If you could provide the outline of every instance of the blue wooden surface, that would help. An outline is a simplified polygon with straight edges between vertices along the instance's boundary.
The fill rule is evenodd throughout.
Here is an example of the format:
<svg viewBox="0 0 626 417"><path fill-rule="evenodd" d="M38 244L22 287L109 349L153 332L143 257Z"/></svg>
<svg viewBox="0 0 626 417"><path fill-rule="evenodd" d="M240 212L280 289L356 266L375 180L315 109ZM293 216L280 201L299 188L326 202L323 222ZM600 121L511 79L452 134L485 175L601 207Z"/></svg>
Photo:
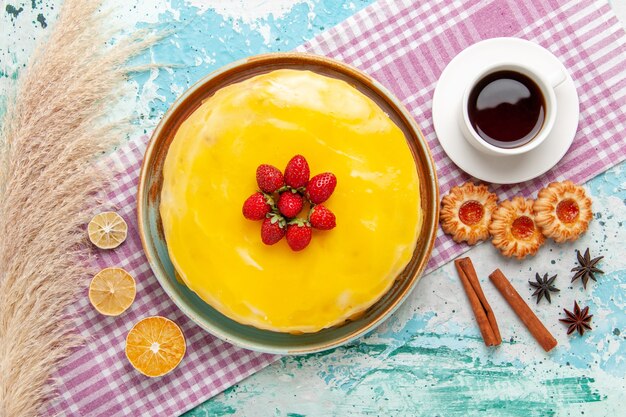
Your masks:
<svg viewBox="0 0 626 417"><path fill-rule="evenodd" d="M626 175L623 163L586 184L594 199L595 218L588 233L576 243L564 245L547 244L534 259L521 262L501 258L489 244L476 247L469 254L476 262L486 294L501 324L504 342L497 350L485 348L452 264L425 276L409 300L385 325L357 342L330 352L303 357L287 357L189 412L186 416L240 415L244 416L357 415L482 415L487 409L500 416L625 415L620 401L625 391L626 353L625 251ZM129 31L144 27L169 30L173 33L134 61L139 64L154 62L171 66L136 74L128 84L129 95L124 104L135 112L136 135L149 133L172 101L188 86L208 72L241 57L264 52L289 50L368 5L372 0L355 1L309 0L204 1L162 0L147 2L114 0L109 3L114 10L111 19ZM36 40L44 37L59 8L59 1L9 1L3 4L0 45L0 96L14 80L31 53ZM557 285L561 290L551 304L541 304L533 309L559 341L559 348L545 355L485 277L496 267L501 268L528 302L533 302L527 282L536 272L558 274ZM584 290L578 281L570 285L571 269L575 264L575 250L590 247L593 254L606 256L600 266L607 272ZM582 337L565 335L565 329L558 321L564 308L571 309L574 300L591 307L593 331ZM624 2L614 4L618 10L626 10Z"/></svg>

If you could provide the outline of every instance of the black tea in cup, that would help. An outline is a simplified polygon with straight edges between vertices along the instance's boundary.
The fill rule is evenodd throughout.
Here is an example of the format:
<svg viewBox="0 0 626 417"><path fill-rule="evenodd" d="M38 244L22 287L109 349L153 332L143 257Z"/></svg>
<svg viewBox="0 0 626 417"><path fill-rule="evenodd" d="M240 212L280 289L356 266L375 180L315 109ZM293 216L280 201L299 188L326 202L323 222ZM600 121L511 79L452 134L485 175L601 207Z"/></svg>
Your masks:
<svg viewBox="0 0 626 417"><path fill-rule="evenodd" d="M502 148L513 148L521 146L531 141L541 130L544 122L546 110L545 100L540 88L532 79L525 75L515 71L501 70L487 75L477 82L469 94L468 107L468 114L471 124L478 135L485 141L494 146Z"/></svg>

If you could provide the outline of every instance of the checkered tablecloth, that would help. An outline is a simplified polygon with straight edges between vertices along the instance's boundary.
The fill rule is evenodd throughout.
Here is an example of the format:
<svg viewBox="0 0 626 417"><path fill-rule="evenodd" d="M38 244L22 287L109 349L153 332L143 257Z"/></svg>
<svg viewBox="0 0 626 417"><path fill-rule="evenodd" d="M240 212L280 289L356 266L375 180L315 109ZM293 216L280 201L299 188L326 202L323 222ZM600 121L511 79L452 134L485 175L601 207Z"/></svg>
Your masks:
<svg viewBox="0 0 626 417"><path fill-rule="evenodd" d="M480 40L503 36L521 37L538 43L553 52L570 70L580 97L580 121L578 134L568 154L556 167L542 177L519 185L497 187L500 197L507 197L517 193L532 196L540 187L553 180L569 179L582 183L626 158L626 35L606 2L585 0L530 2L504 1L402 1L380 0L298 49L326 55L354 65L374 77L391 90L407 107L420 125L430 145L437 167L442 193L469 178L449 160L436 140L431 117L431 102L437 79L448 62L463 49ZM119 249L98 254L98 267L120 266L129 271L137 280L137 297L132 307L120 318L103 317L90 307L86 295L75 306L77 332L87 338L87 343L71 355L58 374L60 396L50 404L46 413L77 416L99 416L176 415L189 409L272 362L275 357L236 348L209 335L184 316L162 290L152 273L142 251L135 218L136 185L147 136L130 142L113 153L110 161L123 171L110 192L112 201L129 224L129 238ZM170 318L181 326L188 343L187 355L176 370L161 378L149 379L134 371L124 356L124 339L133 324L143 317L159 314ZM455 258L467 248L440 234L427 270L431 270Z"/></svg>
<svg viewBox="0 0 626 417"><path fill-rule="evenodd" d="M519 37L535 42L549 50L560 59L572 76L580 99L580 121L573 145L559 164L543 176L514 186L493 186L501 199L518 194L534 197L539 189L551 181L569 179L580 184L626 159L626 34L606 1L573 0L520 2L516 1L395 1L389 0L376 3L297 49L332 57L358 67L386 86L405 104L420 126L428 142L435 161L442 195L452 187L471 179L448 158L436 138L431 114L432 100L437 80L445 67L459 52L478 41L496 37ZM470 248L456 243L440 231L427 269L427 273L456 257Z"/></svg>

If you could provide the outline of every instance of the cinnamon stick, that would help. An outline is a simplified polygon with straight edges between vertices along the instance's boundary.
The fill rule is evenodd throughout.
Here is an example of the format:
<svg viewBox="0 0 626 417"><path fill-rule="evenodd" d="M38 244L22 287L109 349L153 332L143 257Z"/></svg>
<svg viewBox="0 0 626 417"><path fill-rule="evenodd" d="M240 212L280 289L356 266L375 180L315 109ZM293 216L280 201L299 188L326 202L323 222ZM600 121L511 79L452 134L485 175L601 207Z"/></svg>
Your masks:
<svg viewBox="0 0 626 417"><path fill-rule="evenodd" d="M514 288L509 281L499 269L497 269L489 275L490 279L533 336L547 353L557 345L557 341L545 327Z"/></svg>
<svg viewBox="0 0 626 417"><path fill-rule="evenodd" d="M484 341L487 346L494 346L498 344L495 334L487 317L487 315L467 275L460 262L462 260L458 259L454 261L461 281L473 311Z"/></svg>
<svg viewBox="0 0 626 417"><path fill-rule="evenodd" d="M496 340L496 345L501 344L502 340L497 322L494 314L483 292L471 259L467 257L458 260L460 265L463 270L479 300L486 315Z"/></svg>

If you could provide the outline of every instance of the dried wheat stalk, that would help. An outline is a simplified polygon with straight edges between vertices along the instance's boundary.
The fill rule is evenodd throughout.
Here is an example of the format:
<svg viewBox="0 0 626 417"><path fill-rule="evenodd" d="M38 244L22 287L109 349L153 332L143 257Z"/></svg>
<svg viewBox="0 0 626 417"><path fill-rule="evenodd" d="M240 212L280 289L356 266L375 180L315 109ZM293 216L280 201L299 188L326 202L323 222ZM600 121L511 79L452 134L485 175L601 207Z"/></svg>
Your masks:
<svg viewBox="0 0 626 417"><path fill-rule="evenodd" d="M27 69L21 75L16 94L9 100L0 135L0 417L38 415L42 403L52 392L51 376L59 363L81 340L71 332L71 318L66 315L66 309L85 288L90 270L84 228L89 210L109 176L96 165L97 156L121 138L119 121L111 121L107 114L119 96L126 74L124 62L155 40L135 36L107 45L115 31L106 28L106 15L98 11L101 1L85 0L66 0L48 41L34 55Z"/></svg>

